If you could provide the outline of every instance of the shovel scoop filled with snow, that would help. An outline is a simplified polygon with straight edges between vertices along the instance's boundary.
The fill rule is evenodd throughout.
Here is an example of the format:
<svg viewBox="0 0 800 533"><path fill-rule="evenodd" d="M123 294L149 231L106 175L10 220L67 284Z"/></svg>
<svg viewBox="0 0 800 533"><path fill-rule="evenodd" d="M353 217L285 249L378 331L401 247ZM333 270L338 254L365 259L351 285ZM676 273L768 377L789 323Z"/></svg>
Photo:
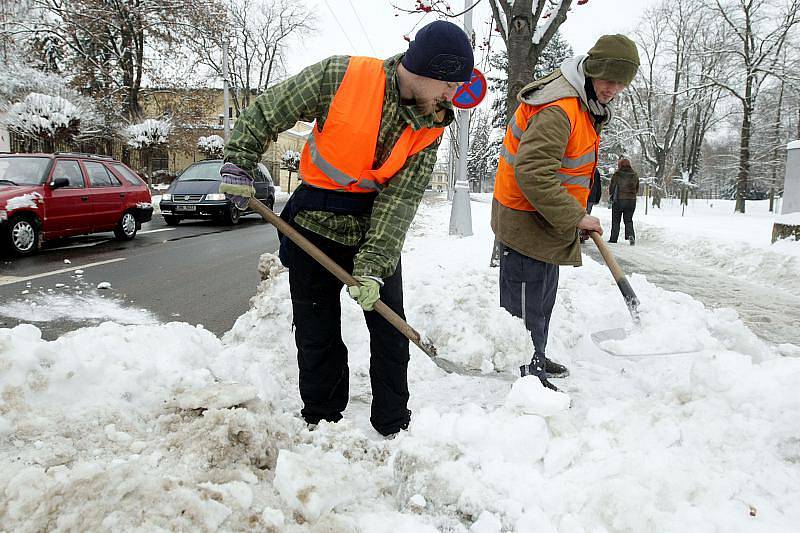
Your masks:
<svg viewBox="0 0 800 533"><path fill-rule="evenodd" d="M679 355L698 352L704 348L697 340L687 336L676 335L671 331L663 329L655 332L637 325L628 330L624 328L615 328L592 333L591 337L594 343L603 351L617 357L664 356Z"/></svg>

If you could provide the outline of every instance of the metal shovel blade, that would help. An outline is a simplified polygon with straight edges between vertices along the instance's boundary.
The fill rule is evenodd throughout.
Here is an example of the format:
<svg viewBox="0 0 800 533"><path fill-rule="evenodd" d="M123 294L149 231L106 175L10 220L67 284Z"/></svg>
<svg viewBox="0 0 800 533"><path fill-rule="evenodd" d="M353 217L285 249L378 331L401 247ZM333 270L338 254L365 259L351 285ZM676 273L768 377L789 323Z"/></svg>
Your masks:
<svg viewBox="0 0 800 533"><path fill-rule="evenodd" d="M638 353L626 353L616 350L612 347L608 346L608 341L623 341L629 337L630 332L624 328L615 328L607 330L599 331L591 334L592 341L603 351L613 356L620 357L636 357L659 356L667 356L680 355L694 353L698 353L702 350L687 350Z"/></svg>

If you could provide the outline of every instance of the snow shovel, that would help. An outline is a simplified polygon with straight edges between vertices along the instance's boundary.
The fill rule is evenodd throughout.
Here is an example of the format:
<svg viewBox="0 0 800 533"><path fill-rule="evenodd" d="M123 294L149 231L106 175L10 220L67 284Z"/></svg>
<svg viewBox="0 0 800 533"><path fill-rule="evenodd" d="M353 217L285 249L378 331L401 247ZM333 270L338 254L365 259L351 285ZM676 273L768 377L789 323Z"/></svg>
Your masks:
<svg viewBox="0 0 800 533"><path fill-rule="evenodd" d="M249 201L249 207L261 215L263 219L274 226L279 231L291 240L347 286L359 286L359 282L345 270L331 259L323 252L256 198L251 197ZM429 339L425 339L402 318L379 299L374 303L374 309L400 332L429 356L436 365L449 373L458 372L458 366L437 356L437 350Z"/></svg>
<svg viewBox="0 0 800 533"><path fill-rule="evenodd" d="M635 327L637 328L641 325L638 307L640 302L624 273L599 233L590 230L589 234L597 247L618 286L630 313ZM624 328L614 328L597 332L591 334L591 338L600 349L614 356L625 357L671 355L677 355L695 352L699 350L689 350L632 354L617 352L605 345L606 341L619 341L627 339L630 333Z"/></svg>

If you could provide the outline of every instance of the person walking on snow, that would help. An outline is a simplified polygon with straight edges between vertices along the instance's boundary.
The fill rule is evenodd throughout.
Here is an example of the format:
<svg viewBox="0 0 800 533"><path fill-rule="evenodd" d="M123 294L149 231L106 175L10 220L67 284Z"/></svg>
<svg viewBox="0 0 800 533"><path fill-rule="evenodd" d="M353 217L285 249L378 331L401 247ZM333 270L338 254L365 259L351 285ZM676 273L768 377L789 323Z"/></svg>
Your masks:
<svg viewBox="0 0 800 533"><path fill-rule="evenodd" d="M371 424L385 437L409 426L407 370L409 359L409 340L372 309L378 298L404 318L400 253L408 229L430 179L444 128L455 119L450 102L460 84L470 79L473 66L473 51L465 32L452 23L438 20L420 29L406 52L384 60L366 57L334 56L309 67L260 95L238 120L226 148L220 191L230 195L243 210L253 193L251 173L270 141L300 120L317 122L302 152L299 174L302 179L280 216L356 278L361 284L347 290L363 309L370 336ZM285 236L280 245L280 260L289 269L303 417L308 424L340 420L349 398L348 351L341 338L340 293L343 284Z"/></svg>
<svg viewBox="0 0 800 533"><path fill-rule="evenodd" d="M536 375L547 388L558 390L547 378L567 376L567 368L547 358L546 351L550 320L555 301L560 265L581 265L579 230L602 232L600 221L586 212L592 177L597 165L599 133L611 117L610 103L634 78L639 66L639 58L635 43L623 35L603 35L586 55L567 59L555 72L524 87L517 96L519 104L507 128L498 165L492 206L491 227L503 248L500 261L500 303L510 314L522 318L533 339L534 353L530 363L520 367L521 375Z"/></svg>
<svg viewBox="0 0 800 533"><path fill-rule="evenodd" d="M632 168L630 160L623 158L618 161L618 170L613 174L609 188L609 196L612 201L612 227L609 243L617 243L620 229L620 219L624 219L625 231L625 239L629 241L631 246L635 245L635 235L633 223L633 217L636 207L637 195L639 187L639 177Z"/></svg>

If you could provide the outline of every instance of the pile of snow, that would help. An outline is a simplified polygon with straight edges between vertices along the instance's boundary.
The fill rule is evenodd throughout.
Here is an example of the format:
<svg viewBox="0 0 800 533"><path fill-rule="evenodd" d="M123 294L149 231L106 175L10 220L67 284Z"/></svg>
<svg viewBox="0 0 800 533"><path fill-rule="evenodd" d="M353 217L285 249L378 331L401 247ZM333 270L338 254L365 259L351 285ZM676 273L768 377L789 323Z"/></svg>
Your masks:
<svg viewBox="0 0 800 533"><path fill-rule="evenodd" d="M691 263L696 263L717 269L729 275L742 278L768 286L777 286L800 291L800 242L787 239L771 242L774 221L786 221L785 217L769 212L769 200L747 201L745 214L734 213L734 201L715 199L691 199L684 210L677 199L663 199L660 209L649 206L645 216L644 198L640 197L634 217L637 240L663 243L661 248L674 257L680 257ZM610 210L598 205L592 213L602 220L606 232L610 231Z"/></svg>
<svg viewBox="0 0 800 533"><path fill-rule="evenodd" d="M33 323L66 320L97 322L112 321L122 324L153 324L158 322L157 318L148 310L127 308L119 300L108 298L102 298L94 294L84 294L82 287L72 294L64 293L46 293L32 296L23 300L9 301L0 304L0 315L22 320ZM106 287L101 284L96 288L101 289Z"/></svg>
<svg viewBox="0 0 800 533"><path fill-rule="evenodd" d="M169 120L164 120L146 119L141 123L129 125L123 130L123 134L127 140L127 144L136 149L141 149L164 144L167 142L173 126Z"/></svg>
<svg viewBox="0 0 800 533"><path fill-rule="evenodd" d="M533 531L792 531L800 521L796 492L800 482L800 395L800 358L781 357L744 327L732 311L708 309L684 294L663 291L636 275L630 280L642 302L643 334L633 337L628 348L635 352L691 345L695 353L664 357L615 358L599 350L588 333L629 323L628 312L606 268L588 259L583 268L562 268L559 294L551 326L550 355L571 367L572 377L559 381L563 394L545 389L533 378L515 379L515 367L528 359L533 346L521 322L498 307L497 270L488 267L492 244L488 202L472 202L475 236L467 238L448 237L449 204L437 197L422 206L407 240L403 260L406 312L409 323L432 339L443 357L486 372L486 377L447 375L413 346L409 372L413 416L409 431L384 441L369 425L369 339L360 309L342 293L343 336L350 352L350 404L342 421L309 431L301 421L287 273L270 253L261 257L262 280L248 310L222 339L184 323L125 325L108 322L74 331L48 343L31 324L0 330L0 501L0 523L9 530L76 529L468 532Z"/></svg>

